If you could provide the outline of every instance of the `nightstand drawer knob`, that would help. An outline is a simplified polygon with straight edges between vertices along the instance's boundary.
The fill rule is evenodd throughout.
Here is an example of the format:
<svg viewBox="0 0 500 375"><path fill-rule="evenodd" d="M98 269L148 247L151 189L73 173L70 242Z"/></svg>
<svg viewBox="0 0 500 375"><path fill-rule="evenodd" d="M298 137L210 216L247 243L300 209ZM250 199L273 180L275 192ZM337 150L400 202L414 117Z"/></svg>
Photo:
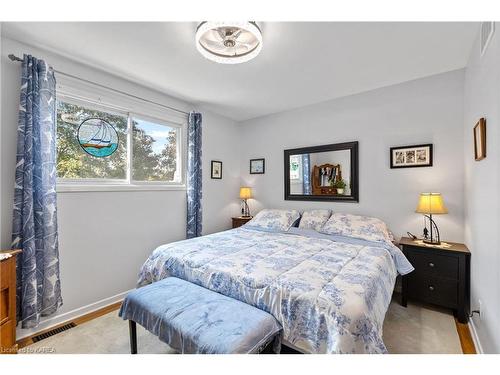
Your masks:
<svg viewBox="0 0 500 375"><path fill-rule="evenodd" d="M430 262L429 265L429 267L433 268L435 265L434 263Z"/></svg>
<svg viewBox="0 0 500 375"><path fill-rule="evenodd" d="M430 285L432 286L429 286L429 290L432 291L434 291L435 287L434 289L434 286Z"/></svg>

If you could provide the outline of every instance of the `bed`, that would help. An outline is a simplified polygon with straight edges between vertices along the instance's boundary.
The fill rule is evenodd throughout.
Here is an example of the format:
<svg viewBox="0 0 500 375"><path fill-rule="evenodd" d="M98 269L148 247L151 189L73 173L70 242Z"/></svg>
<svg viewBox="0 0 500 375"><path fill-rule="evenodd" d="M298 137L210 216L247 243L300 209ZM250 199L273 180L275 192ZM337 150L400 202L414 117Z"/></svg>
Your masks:
<svg viewBox="0 0 500 375"><path fill-rule="evenodd" d="M138 285L142 286L172 276L180 278L252 305L273 315L282 324L284 344L305 353L387 353L382 337L382 328L385 315L389 305L398 271L402 274L409 272L413 269L399 249L389 242L377 242L362 240L347 236L324 235L313 230L294 228L284 231L253 227L248 224L239 228L160 246L149 257L140 271Z"/></svg>

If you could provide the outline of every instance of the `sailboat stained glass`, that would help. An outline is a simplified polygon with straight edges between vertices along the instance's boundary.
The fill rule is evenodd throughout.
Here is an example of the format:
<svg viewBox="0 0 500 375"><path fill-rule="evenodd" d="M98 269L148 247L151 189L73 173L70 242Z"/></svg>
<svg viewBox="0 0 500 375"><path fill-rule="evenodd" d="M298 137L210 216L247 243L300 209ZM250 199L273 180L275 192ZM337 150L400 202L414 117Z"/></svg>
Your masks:
<svg viewBox="0 0 500 375"><path fill-rule="evenodd" d="M104 120L99 118L88 118L81 123L77 132L78 141L83 150L89 154L96 157L107 157L113 154L118 149L118 136L116 130L111 124Z"/></svg>

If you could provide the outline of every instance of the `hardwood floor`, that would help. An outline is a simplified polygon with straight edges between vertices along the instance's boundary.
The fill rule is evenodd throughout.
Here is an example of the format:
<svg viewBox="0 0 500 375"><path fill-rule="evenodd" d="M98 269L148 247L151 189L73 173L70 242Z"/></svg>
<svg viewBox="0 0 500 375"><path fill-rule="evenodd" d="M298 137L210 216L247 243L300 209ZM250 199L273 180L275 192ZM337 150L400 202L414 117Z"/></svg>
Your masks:
<svg viewBox="0 0 500 375"><path fill-rule="evenodd" d="M475 346L470 332L469 326L468 324L460 323L455 317L455 321L457 330L462 348L463 353L466 354L477 354Z"/></svg>

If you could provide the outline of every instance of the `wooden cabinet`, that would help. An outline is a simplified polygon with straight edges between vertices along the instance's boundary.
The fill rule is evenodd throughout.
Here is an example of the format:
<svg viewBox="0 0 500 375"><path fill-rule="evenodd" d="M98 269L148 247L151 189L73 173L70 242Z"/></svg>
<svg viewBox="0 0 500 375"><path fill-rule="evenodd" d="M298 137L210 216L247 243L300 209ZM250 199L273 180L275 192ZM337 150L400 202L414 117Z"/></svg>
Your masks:
<svg viewBox="0 0 500 375"><path fill-rule="evenodd" d="M330 183L342 180L341 165L339 164L322 164L324 165L315 166L313 167L312 178L312 191L313 195L337 195L337 189L331 186L330 187Z"/></svg>
<svg viewBox="0 0 500 375"><path fill-rule="evenodd" d="M449 243L448 247L428 245L406 238L402 238L400 244L404 253L416 270L402 277L402 305L406 307L408 299L417 300L453 309L459 321L464 324L468 321L470 292L470 253L465 245L457 243Z"/></svg>
<svg viewBox="0 0 500 375"><path fill-rule="evenodd" d="M17 353L16 336L16 254L20 252L19 250L14 250L10 251L0 252L10 254L12 256L6 259L0 260L0 354L13 354Z"/></svg>
<svg viewBox="0 0 500 375"><path fill-rule="evenodd" d="M232 220L232 228L236 228L241 226L243 225L252 219L253 217L251 216L247 217L241 216L239 217L233 217Z"/></svg>

